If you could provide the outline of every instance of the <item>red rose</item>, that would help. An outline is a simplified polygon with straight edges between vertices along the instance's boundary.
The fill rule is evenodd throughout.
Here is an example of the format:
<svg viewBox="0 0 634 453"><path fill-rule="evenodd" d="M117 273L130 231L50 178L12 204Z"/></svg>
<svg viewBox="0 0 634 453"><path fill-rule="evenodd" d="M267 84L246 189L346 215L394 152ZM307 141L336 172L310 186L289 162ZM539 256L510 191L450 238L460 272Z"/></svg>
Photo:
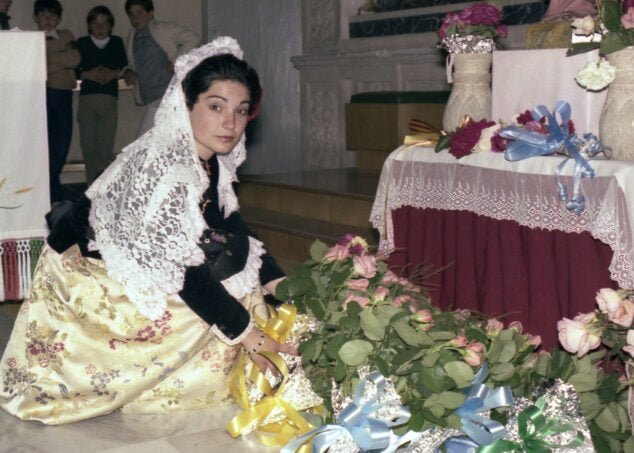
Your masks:
<svg viewBox="0 0 634 453"><path fill-rule="evenodd" d="M449 152L457 158L460 158L471 153L471 151L479 141L483 130L496 124L495 122L484 119L476 122L472 121L468 122L467 125L462 128L457 130L452 134Z"/></svg>
<svg viewBox="0 0 634 453"><path fill-rule="evenodd" d="M507 140L503 138L497 133L495 133L491 138L491 150L494 152L504 152L506 149L507 144Z"/></svg>
<svg viewBox="0 0 634 453"><path fill-rule="evenodd" d="M521 125L525 125L528 123L533 121L532 113L528 110L527 110L517 116L517 123Z"/></svg>
<svg viewBox="0 0 634 453"><path fill-rule="evenodd" d="M500 23L502 16L500 10L491 5L484 3L478 3L462 11L459 16L462 21L469 25L496 25Z"/></svg>

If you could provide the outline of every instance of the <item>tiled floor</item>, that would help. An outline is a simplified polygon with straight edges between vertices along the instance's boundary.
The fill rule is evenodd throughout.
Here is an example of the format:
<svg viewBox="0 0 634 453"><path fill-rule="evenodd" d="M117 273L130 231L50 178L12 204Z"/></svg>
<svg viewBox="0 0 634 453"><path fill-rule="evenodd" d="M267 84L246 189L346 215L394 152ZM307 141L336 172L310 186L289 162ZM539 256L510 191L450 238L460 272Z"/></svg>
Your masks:
<svg viewBox="0 0 634 453"><path fill-rule="evenodd" d="M118 412L77 423L57 426L47 426L37 422L19 420L0 409L0 453L21 453L94 452L125 453L157 453L238 452L275 452L277 448L266 448L258 444L257 440L251 435L244 439L233 440L224 430L224 425L238 410L232 406L223 408L163 415L137 415L123 414ZM19 304L7 305L0 303L0 355L6 346Z"/></svg>

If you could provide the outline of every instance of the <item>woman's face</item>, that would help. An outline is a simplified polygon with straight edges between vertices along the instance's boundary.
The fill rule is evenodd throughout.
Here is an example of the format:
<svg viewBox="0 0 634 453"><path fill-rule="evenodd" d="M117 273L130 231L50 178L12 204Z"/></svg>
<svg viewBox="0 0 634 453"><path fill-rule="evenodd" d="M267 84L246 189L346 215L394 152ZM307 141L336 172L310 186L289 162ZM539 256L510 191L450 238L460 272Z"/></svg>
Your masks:
<svg viewBox="0 0 634 453"><path fill-rule="evenodd" d="M90 22L89 27L89 31L92 36L97 39L101 40L106 38L110 35L111 31L111 26L109 22L107 17L103 15L97 15L94 20Z"/></svg>
<svg viewBox="0 0 634 453"><path fill-rule="evenodd" d="M248 89L240 82L229 80L218 80L213 82L207 91L199 95L197 100L189 114L194 138L199 156L207 161L214 153L227 154L232 150L239 140L243 133L248 121L250 98Z"/></svg>

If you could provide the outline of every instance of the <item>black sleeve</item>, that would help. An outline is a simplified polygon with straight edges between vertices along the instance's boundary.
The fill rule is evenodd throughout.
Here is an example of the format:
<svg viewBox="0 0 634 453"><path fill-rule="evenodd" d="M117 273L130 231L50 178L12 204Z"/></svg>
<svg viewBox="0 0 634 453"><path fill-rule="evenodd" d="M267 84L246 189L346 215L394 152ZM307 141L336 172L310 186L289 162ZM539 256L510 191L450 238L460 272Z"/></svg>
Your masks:
<svg viewBox="0 0 634 453"><path fill-rule="evenodd" d="M286 275L272 255L267 251L262 257L262 266L259 272L259 279L262 286L272 281L285 276ZM257 239L257 235L250 229L244 221L240 213L237 211L231 214L226 220L231 226L232 231L234 231L242 233Z"/></svg>
<svg viewBox="0 0 634 453"><path fill-rule="evenodd" d="M124 68L128 65L127 56L125 49L125 47L121 38L117 36L117 41L116 39L117 45L117 56L118 64L116 69L120 70Z"/></svg>
<svg viewBox="0 0 634 453"><path fill-rule="evenodd" d="M213 277L208 265L204 264L200 266L187 268L183 288L179 293L180 296L195 313L209 324L215 324L225 336L231 339L238 337L248 327L250 316L245 307L230 295L219 281Z"/></svg>
<svg viewBox="0 0 634 453"><path fill-rule="evenodd" d="M47 244L60 254L75 244L79 244L82 249L82 252L86 251L88 239L89 225L88 217L90 211L91 201L84 195L75 202L66 201L55 205L51 211L46 216L46 220L51 233L47 238Z"/></svg>

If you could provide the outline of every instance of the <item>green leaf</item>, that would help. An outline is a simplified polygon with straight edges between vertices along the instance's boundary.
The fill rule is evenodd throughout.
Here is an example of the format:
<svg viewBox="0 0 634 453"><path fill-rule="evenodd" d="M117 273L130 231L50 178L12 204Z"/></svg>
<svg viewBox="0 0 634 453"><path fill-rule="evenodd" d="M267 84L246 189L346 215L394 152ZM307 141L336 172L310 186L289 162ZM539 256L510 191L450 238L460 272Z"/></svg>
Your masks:
<svg viewBox="0 0 634 453"><path fill-rule="evenodd" d="M603 402L607 402L618 401L620 396L619 391L620 384L618 376L619 375L613 374L607 377L600 385L596 392L599 397Z"/></svg>
<svg viewBox="0 0 634 453"><path fill-rule="evenodd" d="M601 411L602 407L598 396L595 393L589 392L579 394L580 405L583 413L586 419L590 420L594 418Z"/></svg>
<svg viewBox="0 0 634 453"><path fill-rule="evenodd" d="M582 392L586 392L594 390L597 386L597 380L595 375L591 373L577 373L570 377L571 378L567 381L576 388L575 389L578 393Z"/></svg>
<svg viewBox="0 0 634 453"><path fill-rule="evenodd" d="M601 4L600 15L601 19L605 27L611 32L616 32L621 28L620 19L621 15L620 6L619 2L614 0L602 0Z"/></svg>
<svg viewBox="0 0 634 453"><path fill-rule="evenodd" d="M352 331L357 329L360 324L359 317L346 316L341 318L338 322L341 326L344 329L348 331Z"/></svg>
<svg viewBox="0 0 634 453"><path fill-rule="evenodd" d="M441 135L435 147L435 152L437 153L445 149L446 149L450 148L451 144L451 136L452 135L449 134L445 135Z"/></svg>
<svg viewBox="0 0 634 453"><path fill-rule="evenodd" d="M621 431L628 428L630 425L629 419L626 410L619 404L615 402L610 402L608 407L612 413L619 422Z"/></svg>
<svg viewBox="0 0 634 453"><path fill-rule="evenodd" d="M409 348L400 352L393 357L391 361L392 369L395 372L403 365L407 363L416 359L424 354L425 354L425 350L422 350L414 348Z"/></svg>
<svg viewBox="0 0 634 453"><path fill-rule="evenodd" d="M499 363L493 366L492 366L490 371L492 379L499 382L504 381L511 378L515 372L515 368L512 364L508 363Z"/></svg>
<svg viewBox="0 0 634 453"><path fill-rule="evenodd" d="M359 316L361 321L360 325L365 334L368 339L376 341L382 340L385 336L385 325L374 315L370 309L365 309Z"/></svg>
<svg viewBox="0 0 634 453"><path fill-rule="evenodd" d="M429 338L424 332L416 330L410 326L405 322L399 321L392 324L391 327L395 330L398 335L407 345L415 347L425 345L429 345ZM433 344L433 341L430 342Z"/></svg>
<svg viewBox="0 0 634 453"><path fill-rule="evenodd" d="M348 341L348 338L343 335L337 335L327 340L326 347L326 353L329 358L333 359L337 359L340 348Z"/></svg>
<svg viewBox="0 0 634 453"><path fill-rule="evenodd" d="M498 362L501 354L504 349L505 343L498 337L494 339L486 355L487 358L490 363L494 363Z"/></svg>
<svg viewBox="0 0 634 453"><path fill-rule="evenodd" d="M339 350L339 356L346 365L355 367L364 364L367 360L368 356L373 352L373 346L370 342L363 340L353 340L345 343Z"/></svg>
<svg viewBox="0 0 634 453"><path fill-rule="evenodd" d="M373 360L374 364L379 372L384 376L389 376L390 374L390 370L389 366L386 361L381 358L382 357L375 356Z"/></svg>
<svg viewBox="0 0 634 453"><path fill-rule="evenodd" d="M439 394L439 401L442 406L447 409L452 410L458 408L463 403L465 399L465 395L461 393L445 391Z"/></svg>
<svg viewBox="0 0 634 453"><path fill-rule="evenodd" d="M437 352L428 352L424 357L421 362L422 367L431 367L435 366L440 356L441 355Z"/></svg>
<svg viewBox="0 0 634 453"><path fill-rule="evenodd" d="M323 258L328 249L327 245L319 240L317 240L310 246L310 255L311 259L319 263Z"/></svg>
<svg viewBox="0 0 634 453"><path fill-rule="evenodd" d="M338 359L336 362L336 366L334 372L334 377L337 382L340 382L345 378L346 374L346 367L343 361Z"/></svg>
<svg viewBox="0 0 634 453"><path fill-rule="evenodd" d="M549 354L539 354L535 366L535 372L539 375L543 377L547 376L549 371L551 358Z"/></svg>
<svg viewBox="0 0 634 453"><path fill-rule="evenodd" d="M448 363L444 365L444 369L448 376L452 378L456 383L459 388L465 387L470 384L474 376L472 368L467 364L461 361L454 361Z"/></svg>
<svg viewBox="0 0 634 453"><path fill-rule="evenodd" d="M619 425L618 419L614 415L610 410L606 407L594 420L601 429L609 433L617 432Z"/></svg>
<svg viewBox="0 0 634 453"><path fill-rule="evenodd" d="M588 52L592 50L600 48L600 42L593 42L591 43L577 43L571 44L567 51L566 56L572 56L583 53Z"/></svg>
<svg viewBox="0 0 634 453"><path fill-rule="evenodd" d="M383 305L376 308L376 315L379 319L385 326L389 325L393 317L403 312L403 310L393 306L389 305Z"/></svg>
<svg viewBox="0 0 634 453"><path fill-rule="evenodd" d="M517 352L517 348L515 342L505 342L503 348L503 349L499 356L497 360L502 363L511 361Z"/></svg>
<svg viewBox="0 0 634 453"><path fill-rule="evenodd" d="M421 367L420 372L420 381L416 384L434 393L439 393L456 387L456 382L446 374L444 370L438 366L431 368L427 368Z"/></svg>
<svg viewBox="0 0 634 453"><path fill-rule="evenodd" d="M306 298L306 303L312 315L318 319L324 319L325 314L326 312L322 302L321 302L320 298L311 298Z"/></svg>
<svg viewBox="0 0 634 453"><path fill-rule="evenodd" d="M606 55L626 48L629 44L625 41L623 39L619 33L609 32L603 36L600 45L600 54Z"/></svg>
<svg viewBox="0 0 634 453"><path fill-rule="evenodd" d="M431 331L429 332L428 333L429 337L436 341L447 341L451 340L457 336L454 332L446 331Z"/></svg>
<svg viewBox="0 0 634 453"><path fill-rule="evenodd" d="M626 452L634 452L634 436L630 436L623 445L623 451Z"/></svg>
<svg viewBox="0 0 634 453"><path fill-rule="evenodd" d="M346 309L346 313L347 312L349 316L358 316L363 310L363 309L356 301L352 301L347 305Z"/></svg>

